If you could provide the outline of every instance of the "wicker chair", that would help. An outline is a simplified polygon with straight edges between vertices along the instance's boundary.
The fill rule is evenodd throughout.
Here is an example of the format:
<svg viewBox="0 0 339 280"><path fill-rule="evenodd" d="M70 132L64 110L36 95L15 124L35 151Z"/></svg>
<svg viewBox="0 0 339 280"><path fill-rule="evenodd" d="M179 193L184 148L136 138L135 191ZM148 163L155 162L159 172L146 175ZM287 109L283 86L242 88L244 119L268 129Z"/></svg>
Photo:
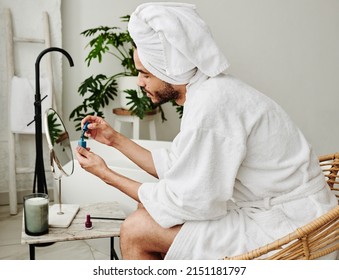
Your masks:
<svg viewBox="0 0 339 280"><path fill-rule="evenodd" d="M271 243L246 253L236 256L223 258L226 260L243 260L266 259L288 260L303 259L316 259L339 250L339 205L330 211L309 223L299 228L287 235ZM338 174L339 168L339 153L319 157L319 161L330 188L335 194L339 201L339 178Z"/></svg>

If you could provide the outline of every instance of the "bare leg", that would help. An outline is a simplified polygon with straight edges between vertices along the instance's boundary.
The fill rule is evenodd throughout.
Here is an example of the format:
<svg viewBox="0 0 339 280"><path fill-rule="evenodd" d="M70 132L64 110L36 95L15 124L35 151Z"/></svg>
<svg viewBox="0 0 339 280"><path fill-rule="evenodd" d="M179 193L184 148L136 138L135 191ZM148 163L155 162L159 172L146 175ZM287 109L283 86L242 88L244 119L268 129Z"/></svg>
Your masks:
<svg viewBox="0 0 339 280"><path fill-rule="evenodd" d="M166 254L181 226L176 226L168 229L162 228L159 224L158 225L144 208L138 208L135 212L130 215L124 222L121 227L120 240L120 245L123 259L141 260L144 259L162 259L165 254Z"/></svg>

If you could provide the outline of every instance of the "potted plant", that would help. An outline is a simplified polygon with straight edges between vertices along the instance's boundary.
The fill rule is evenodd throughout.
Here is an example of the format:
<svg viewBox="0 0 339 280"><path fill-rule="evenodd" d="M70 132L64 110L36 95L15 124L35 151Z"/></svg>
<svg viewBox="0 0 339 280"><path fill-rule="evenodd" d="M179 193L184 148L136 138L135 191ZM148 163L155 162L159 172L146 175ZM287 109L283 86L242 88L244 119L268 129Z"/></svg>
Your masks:
<svg viewBox="0 0 339 280"><path fill-rule="evenodd" d="M70 120L76 121L76 130L80 130L80 122L86 115L95 114L99 116L104 117L102 109L117 97L119 90L118 80L124 77L135 78L130 87L120 90L120 94L123 92L127 95L125 103L122 107L127 106L130 112L142 119L147 113L156 110L160 110L162 121L166 120L164 113L160 105L153 104L150 99L146 96L145 92L136 85L136 76L139 74L135 67L133 59L133 43L128 31L123 31L118 27L98 26L100 27L92 28L84 31L80 34L86 37L93 37L90 41L87 46L90 50L85 60L88 68L93 60L98 60L99 64L106 53L112 55L115 59L119 60L122 67L122 71L111 76L107 76L103 74L99 74L95 76L90 76L82 82L78 89L78 93L84 98L82 103L73 110L69 116ZM128 22L130 17L128 15L121 17L122 22ZM176 110L180 113L181 107ZM125 99L121 95L121 100Z"/></svg>

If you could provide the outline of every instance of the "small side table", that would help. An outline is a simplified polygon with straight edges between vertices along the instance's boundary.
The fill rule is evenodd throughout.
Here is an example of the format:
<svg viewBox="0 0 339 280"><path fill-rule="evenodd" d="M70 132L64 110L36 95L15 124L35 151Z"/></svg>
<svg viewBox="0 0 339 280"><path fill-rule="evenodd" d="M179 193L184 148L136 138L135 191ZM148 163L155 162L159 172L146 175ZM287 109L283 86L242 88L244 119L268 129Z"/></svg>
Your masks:
<svg viewBox="0 0 339 280"><path fill-rule="evenodd" d="M79 211L68 228L56 228L50 227L48 234L37 236L30 236L25 233L24 224L23 220L21 243L29 245L30 257L31 261L35 259L35 247L43 246L47 246L57 242L103 238L110 238L110 260L117 260L118 257L114 248L114 237L120 237L120 227L122 222L126 217L123 211L122 211L118 202L104 202L102 203L98 203L81 206ZM87 214L90 214L93 227L91 230L86 230L84 225L85 223Z"/></svg>
<svg viewBox="0 0 339 280"><path fill-rule="evenodd" d="M144 121L149 123L149 127L150 139L153 140L157 140L156 134L155 117L158 112L157 110L153 111L149 113L141 120L138 116L132 115L130 111L120 108L117 108L113 109L113 111L115 124L114 122L114 127L119 133L121 130L121 126L123 122L131 123L133 126L133 139L139 139L140 135L140 121Z"/></svg>

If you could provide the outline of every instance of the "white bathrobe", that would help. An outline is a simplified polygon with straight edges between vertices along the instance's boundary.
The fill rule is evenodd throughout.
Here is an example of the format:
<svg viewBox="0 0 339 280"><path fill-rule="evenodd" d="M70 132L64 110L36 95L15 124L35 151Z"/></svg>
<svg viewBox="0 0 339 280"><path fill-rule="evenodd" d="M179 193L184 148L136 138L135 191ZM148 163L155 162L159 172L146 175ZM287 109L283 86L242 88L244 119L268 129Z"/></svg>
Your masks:
<svg viewBox="0 0 339 280"><path fill-rule="evenodd" d="M168 228L179 224L183 224L165 259L217 259L242 253L260 246L279 238L319 216L335 206L337 202L327 188L316 156L300 131L281 108L266 96L230 75L221 74L213 79L198 73L198 80L187 87L187 92L180 132L174 140L171 151L157 150L152 153L157 172L160 179L158 183L143 183L139 191L140 200L153 218L163 227Z"/></svg>

